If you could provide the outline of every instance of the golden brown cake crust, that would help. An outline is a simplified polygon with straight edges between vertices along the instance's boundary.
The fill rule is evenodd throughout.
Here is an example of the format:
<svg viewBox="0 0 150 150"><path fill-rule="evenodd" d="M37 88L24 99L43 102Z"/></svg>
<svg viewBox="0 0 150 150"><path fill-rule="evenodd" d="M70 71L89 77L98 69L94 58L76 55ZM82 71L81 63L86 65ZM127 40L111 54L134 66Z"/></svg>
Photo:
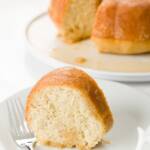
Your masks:
<svg viewBox="0 0 150 150"><path fill-rule="evenodd" d="M150 40L150 0L123 0L125 1L119 0L104 0L99 7L97 11L95 23L93 30L93 37L105 39L105 38L129 41L141 41Z"/></svg>
<svg viewBox="0 0 150 150"><path fill-rule="evenodd" d="M30 109L30 105L32 102L32 96L37 92L38 92L44 88L51 86L65 86L72 87L83 92L80 92L85 94L82 96L86 96L89 100L87 101L93 112L97 118L98 119L101 121L102 125L102 129L105 134L112 126L113 124L113 119L112 114L107 103L103 93L102 90L100 90L96 82L88 75L82 71L78 69L69 67L67 67L63 68L57 69L49 73L45 76L34 86L27 99L25 114L25 117L27 121L29 124L30 126L30 120L29 115Z"/></svg>
<svg viewBox="0 0 150 150"><path fill-rule="evenodd" d="M63 24L62 23L63 19L62 21L65 11L65 10L68 6L68 0L52 0L51 3L51 5L49 9L49 14L50 16L53 20L55 24L59 27Z"/></svg>

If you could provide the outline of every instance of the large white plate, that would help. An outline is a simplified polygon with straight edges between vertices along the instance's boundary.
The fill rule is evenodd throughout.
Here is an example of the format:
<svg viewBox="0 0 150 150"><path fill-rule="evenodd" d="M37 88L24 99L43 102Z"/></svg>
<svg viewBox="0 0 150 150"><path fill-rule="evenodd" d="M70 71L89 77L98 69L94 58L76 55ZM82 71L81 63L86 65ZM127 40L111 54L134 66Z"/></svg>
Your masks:
<svg viewBox="0 0 150 150"><path fill-rule="evenodd" d="M54 68L71 65L74 65L80 67L92 75L96 78L100 78L105 79L120 81L137 82L150 81L150 54L141 55L127 56L116 55L106 54L102 54L97 51L94 44L89 40L84 41L76 44L69 45L63 42L60 38L56 36L57 34L57 30L48 16L46 12L42 13L34 18L26 25L25 32L25 40L28 46L31 53L38 59ZM83 63L80 63L79 57L84 57L87 61Z"/></svg>
<svg viewBox="0 0 150 150"><path fill-rule="evenodd" d="M101 81L99 80L98 82L100 86L104 91L107 98L109 104L114 115L115 121L115 123L113 129L107 135L106 139L110 140L112 143L108 145L106 145L102 147L98 147L94 150L134 150L136 146L137 138L137 127L140 126L144 128L146 128L149 124L150 126L150 116L149 118L150 111L149 106L150 108L150 98L145 95L127 86L117 83L106 81ZM9 135L8 131L7 110L6 105L6 101L10 101L13 99L20 98L25 104L25 100L27 95L30 89L26 89L21 91L10 97L0 105L0 150L16 150L16 147L12 141ZM45 148L38 148L39 150L43 150ZM49 148L49 150L54 150L53 148ZM72 149L67 149L70 150Z"/></svg>

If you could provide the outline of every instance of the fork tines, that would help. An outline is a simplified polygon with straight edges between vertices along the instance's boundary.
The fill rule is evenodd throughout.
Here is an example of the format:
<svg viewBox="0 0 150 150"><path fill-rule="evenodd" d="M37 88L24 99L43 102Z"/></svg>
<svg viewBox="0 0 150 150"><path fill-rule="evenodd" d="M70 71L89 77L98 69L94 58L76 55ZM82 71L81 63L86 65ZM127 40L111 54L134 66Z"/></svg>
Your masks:
<svg viewBox="0 0 150 150"><path fill-rule="evenodd" d="M33 136L33 135L32 131L28 127L25 121L24 116L24 109L21 99L17 98L19 99L15 98L17 99L7 101L8 114L8 118L10 127L10 132L13 138L17 139L24 138L32 138Z"/></svg>

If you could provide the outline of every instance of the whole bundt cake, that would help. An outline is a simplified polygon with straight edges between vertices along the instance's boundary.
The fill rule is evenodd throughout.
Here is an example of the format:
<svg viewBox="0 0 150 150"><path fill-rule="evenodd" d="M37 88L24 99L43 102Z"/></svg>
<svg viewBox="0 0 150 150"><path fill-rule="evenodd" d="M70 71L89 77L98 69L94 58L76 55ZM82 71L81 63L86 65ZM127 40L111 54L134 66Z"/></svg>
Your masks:
<svg viewBox="0 0 150 150"><path fill-rule="evenodd" d="M98 48L101 52L105 52L123 54L136 54L141 53L150 52L150 0L104 0L99 7L97 11L96 17L93 29L92 38L95 41Z"/></svg>
<svg viewBox="0 0 150 150"><path fill-rule="evenodd" d="M64 38L65 41L71 43L82 40L82 39L89 38L91 35L93 23L95 16L97 8L99 5L101 0L52 0L51 3L49 10L49 14L54 22L57 26L59 30L60 35Z"/></svg>

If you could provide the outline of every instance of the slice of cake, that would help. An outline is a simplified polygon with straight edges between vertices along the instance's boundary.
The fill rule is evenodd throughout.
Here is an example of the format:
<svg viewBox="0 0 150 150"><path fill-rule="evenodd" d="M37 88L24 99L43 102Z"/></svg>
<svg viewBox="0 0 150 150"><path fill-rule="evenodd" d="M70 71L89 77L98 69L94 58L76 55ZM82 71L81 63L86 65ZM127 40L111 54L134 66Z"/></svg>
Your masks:
<svg viewBox="0 0 150 150"><path fill-rule="evenodd" d="M98 86L96 82L88 75L84 72L75 68L67 67L54 70L45 76L34 86L27 99L25 114L26 120L28 124L34 132L38 142L45 145L60 147L76 147L81 150L89 150L101 141L106 133L111 129L113 123L113 119L112 114L107 103L104 95L102 91Z"/></svg>
<svg viewBox="0 0 150 150"><path fill-rule="evenodd" d="M93 23L97 8L101 1L102 0L52 0L49 10L49 13L52 19L57 26L59 30L60 34L64 39L66 41L71 43L74 42L90 37L91 35Z"/></svg>

